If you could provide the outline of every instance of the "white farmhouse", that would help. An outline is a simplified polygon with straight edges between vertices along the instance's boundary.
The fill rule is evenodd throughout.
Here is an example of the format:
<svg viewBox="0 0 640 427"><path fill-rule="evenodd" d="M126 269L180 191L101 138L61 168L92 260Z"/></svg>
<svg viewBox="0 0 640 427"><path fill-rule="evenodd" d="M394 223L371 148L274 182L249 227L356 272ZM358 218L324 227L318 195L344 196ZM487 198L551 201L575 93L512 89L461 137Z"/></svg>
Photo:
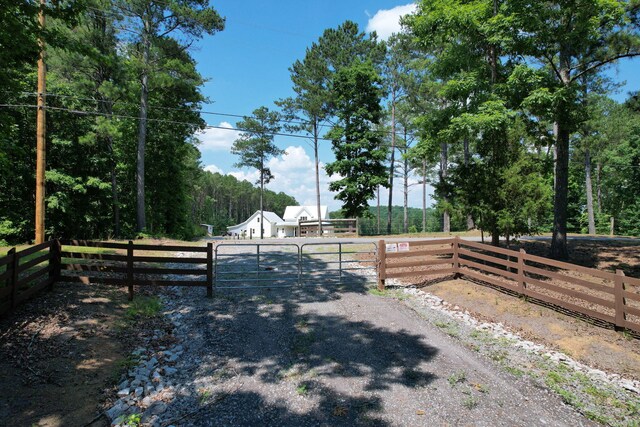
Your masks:
<svg viewBox="0 0 640 427"><path fill-rule="evenodd" d="M232 237L249 238L260 238L261 217L259 209L245 221L243 223L227 227L229 233ZM263 211L264 222L262 225L264 232L264 237L276 237L277 231L277 224L283 222L283 219L273 212L267 211Z"/></svg>
<svg viewBox="0 0 640 427"><path fill-rule="evenodd" d="M281 221L276 224L278 238L289 237L295 237L299 236L299 221L314 220L318 220L317 210L317 206L287 206L285 210L284 217ZM327 206L321 205L320 210L321 220L327 219L327 214L328 210Z"/></svg>

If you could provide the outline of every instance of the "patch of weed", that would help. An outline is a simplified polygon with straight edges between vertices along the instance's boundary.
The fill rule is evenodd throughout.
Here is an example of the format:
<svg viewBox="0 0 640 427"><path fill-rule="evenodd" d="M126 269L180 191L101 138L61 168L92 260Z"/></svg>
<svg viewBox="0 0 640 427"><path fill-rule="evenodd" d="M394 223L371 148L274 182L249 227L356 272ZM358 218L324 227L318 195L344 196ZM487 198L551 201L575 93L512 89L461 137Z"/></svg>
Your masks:
<svg viewBox="0 0 640 427"><path fill-rule="evenodd" d="M562 384L567 382L567 379L559 373L555 371L551 371L547 373L546 381L549 386L549 383L554 384Z"/></svg>
<svg viewBox="0 0 640 427"><path fill-rule="evenodd" d="M605 401L611 397L610 393L607 392L598 388L593 385L588 385L583 389L585 393L594 397L602 401Z"/></svg>
<svg viewBox="0 0 640 427"><path fill-rule="evenodd" d="M525 372L517 368L509 366L504 366L504 369L511 374L519 378L523 377L525 373Z"/></svg>
<svg viewBox="0 0 640 427"><path fill-rule="evenodd" d="M453 323L438 321L437 321L433 323L436 327L440 328L448 335L452 337L458 337L460 334L458 329L456 325Z"/></svg>
<svg viewBox="0 0 640 427"><path fill-rule="evenodd" d="M479 401L472 396L469 396L463 400L463 405L465 408L470 410L478 406Z"/></svg>
<svg viewBox="0 0 640 427"><path fill-rule="evenodd" d="M480 330L475 329L468 335L472 338L476 339L480 339L481 338L483 334Z"/></svg>
<svg viewBox="0 0 640 427"><path fill-rule="evenodd" d="M484 385L479 383L474 383L476 384L472 384L475 389L479 392L485 394L489 392L489 391L488 387Z"/></svg>
<svg viewBox="0 0 640 427"><path fill-rule="evenodd" d="M383 297L387 297L389 292L390 291L384 290L380 290L376 288L370 288L369 290L368 288L368 293L375 296Z"/></svg>
<svg viewBox="0 0 640 427"><path fill-rule="evenodd" d="M151 318L157 316L162 309L162 303L158 296L138 296L133 299L126 311L125 315L130 321L138 318Z"/></svg>
<svg viewBox="0 0 640 427"><path fill-rule="evenodd" d="M586 418L604 425L612 425L612 422L610 418L598 413L593 412L586 409L583 413Z"/></svg>
<svg viewBox="0 0 640 427"><path fill-rule="evenodd" d="M433 323L436 327L444 329L445 328L449 327L449 322L437 321Z"/></svg>
<svg viewBox="0 0 640 427"><path fill-rule="evenodd" d="M624 339L628 341L632 341L634 338L632 334L626 329L622 331L621 334Z"/></svg>
<svg viewBox="0 0 640 427"><path fill-rule="evenodd" d="M136 427L140 426L141 422L142 416L141 414L130 414L128 415L123 415L116 420L117 424L120 425L130 427Z"/></svg>
<svg viewBox="0 0 640 427"><path fill-rule="evenodd" d="M117 360L115 363L113 370L110 375L110 380L112 383L116 383L120 380L122 375L132 368L138 365L139 361L139 356L135 355L130 355L125 358Z"/></svg>
<svg viewBox="0 0 640 427"><path fill-rule="evenodd" d="M305 383L300 383L296 389L297 394L302 396L306 396L307 395L309 391L308 389L308 385Z"/></svg>
<svg viewBox="0 0 640 427"><path fill-rule="evenodd" d="M447 380L452 387L456 385L457 384L462 383L466 381L466 372L464 371L459 371L450 375Z"/></svg>
<svg viewBox="0 0 640 427"><path fill-rule="evenodd" d="M489 354L489 358L494 361L497 362L502 362L507 358L508 352L505 350L501 350L497 351L494 351Z"/></svg>

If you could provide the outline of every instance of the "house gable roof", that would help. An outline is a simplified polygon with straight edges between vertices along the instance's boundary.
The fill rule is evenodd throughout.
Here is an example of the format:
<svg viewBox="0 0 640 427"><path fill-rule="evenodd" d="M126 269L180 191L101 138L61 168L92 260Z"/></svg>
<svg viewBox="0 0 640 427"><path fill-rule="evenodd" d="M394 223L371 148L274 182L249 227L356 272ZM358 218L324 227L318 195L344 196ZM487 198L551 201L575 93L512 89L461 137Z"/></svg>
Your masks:
<svg viewBox="0 0 640 427"><path fill-rule="evenodd" d="M278 215L273 212L267 211L263 211L264 220L270 223L275 224L283 221ZM260 215L260 211L258 210L246 220L242 223L226 227L229 229L238 228L244 226L254 219L255 217Z"/></svg>
<svg viewBox="0 0 640 427"><path fill-rule="evenodd" d="M284 213L283 218L287 221L296 221L303 213L307 213L308 219L317 219L317 206L287 206ZM321 204L321 219L326 219L327 215L327 206Z"/></svg>

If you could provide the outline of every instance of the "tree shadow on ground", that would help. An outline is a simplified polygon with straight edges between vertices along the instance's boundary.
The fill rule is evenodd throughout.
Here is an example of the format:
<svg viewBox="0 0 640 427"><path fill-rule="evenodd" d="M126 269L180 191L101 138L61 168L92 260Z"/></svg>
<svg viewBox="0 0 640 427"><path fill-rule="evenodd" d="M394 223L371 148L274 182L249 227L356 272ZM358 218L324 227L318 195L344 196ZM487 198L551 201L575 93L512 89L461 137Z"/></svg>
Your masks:
<svg viewBox="0 0 640 427"><path fill-rule="evenodd" d="M636 242L627 239L618 241L614 239L590 240L573 239L569 238L568 243L569 258L568 262L586 267L612 271L619 269L623 270L627 275L634 277L640 277L640 241ZM516 249L522 248L531 254L548 258L550 245L549 241L537 241L523 241Z"/></svg>
<svg viewBox="0 0 640 427"><path fill-rule="evenodd" d="M368 307L381 301L370 294L372 277L344 271L341 284L324 286L320 275L312 281L315 285L297 285L286 288L265 287L245 290L216 289L216 298L207 305L207 312L198 319L192 319L190 342L202 343L192 356L202 361L188 394L172 404L174 412L199 405L202 388L210 387L225 397L209 409L205 408L179 425L349 425L364 424L387 425L383 415L384 395L392 389L409 390L428 386L436 378L436 373L429 371L428 362L437 355L438 349L428 344L424 334L388 324L382 315L369 319ZM312 257L306 261L317 272L330 271L330 264L325 260ZM229 263L235 267L251 265L240 258ZM358 311L357 319L349 315L350 310ZM243 382L243 386L235 390L233 384Z"/></svg>
<svg viewBox="0 0 640 427"><path fill-rule="evenodd" d="M96 409L103 397L102 390L116 379L121 368L123 346L115 339L113 327L115 321L125 313L121 306L126 302L126 294L108 286L58 283L51 292L43 292L37 297L13 311L0 322L0 425L14 426L43 425L84 425L95 416Z"/></svg>

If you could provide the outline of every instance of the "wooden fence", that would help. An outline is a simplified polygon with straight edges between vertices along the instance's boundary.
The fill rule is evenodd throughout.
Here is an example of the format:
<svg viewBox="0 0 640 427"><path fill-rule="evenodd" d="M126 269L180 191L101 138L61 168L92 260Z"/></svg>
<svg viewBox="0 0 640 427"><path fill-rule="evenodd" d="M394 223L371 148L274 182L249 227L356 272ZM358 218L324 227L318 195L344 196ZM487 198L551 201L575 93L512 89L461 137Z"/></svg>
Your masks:
<svg viewBox="0 0 640 427"><path fill-rule="evenodd" d="M392 253L388 251L385 241L381 240L378 247L378 287L384 289L386 279L409 277L429 279L434 276L451 275L466 276L535 300L612 324L618 327L640 332L640 279L625 276L623 271L609 272L553 260L529 254L522 250L516 251L464 240L457 238L411 242L407 244L391 244Z"/></svg>
<svg viewBox="0 0 640 427"><path fill-rule="evenodd" d="M30 247L19 252L13 247L6 256L0 257L0 314L3 314L32 297L43 289L51 288L60 275L60 250L58 241L50 241Z"/></svg>
<svg viewBox="0 0 640 427"><path fill-rule="evenodd" d="M358 219L327 219L322 221L323 235L358 235ZM318 220L301 220L299 223L299 233L300 237L311 237L318 234Z"/></svg>
<svg viewBox="0 0 640 427"><path fill-rule="evenodd" d="M99 283L109 285L127 287L130 301L134 294L134 285L163 286L197 286L206 287L206 293L209 298L213 295L213 243L203 246L171 246L124 243L81 241L63 241L54 240L17 252L14 247L6 256L0 258L0 316L46 288L51 288L56 281L64 282ZM175 251L198 255L181 257L174 256Z"/></svg>

